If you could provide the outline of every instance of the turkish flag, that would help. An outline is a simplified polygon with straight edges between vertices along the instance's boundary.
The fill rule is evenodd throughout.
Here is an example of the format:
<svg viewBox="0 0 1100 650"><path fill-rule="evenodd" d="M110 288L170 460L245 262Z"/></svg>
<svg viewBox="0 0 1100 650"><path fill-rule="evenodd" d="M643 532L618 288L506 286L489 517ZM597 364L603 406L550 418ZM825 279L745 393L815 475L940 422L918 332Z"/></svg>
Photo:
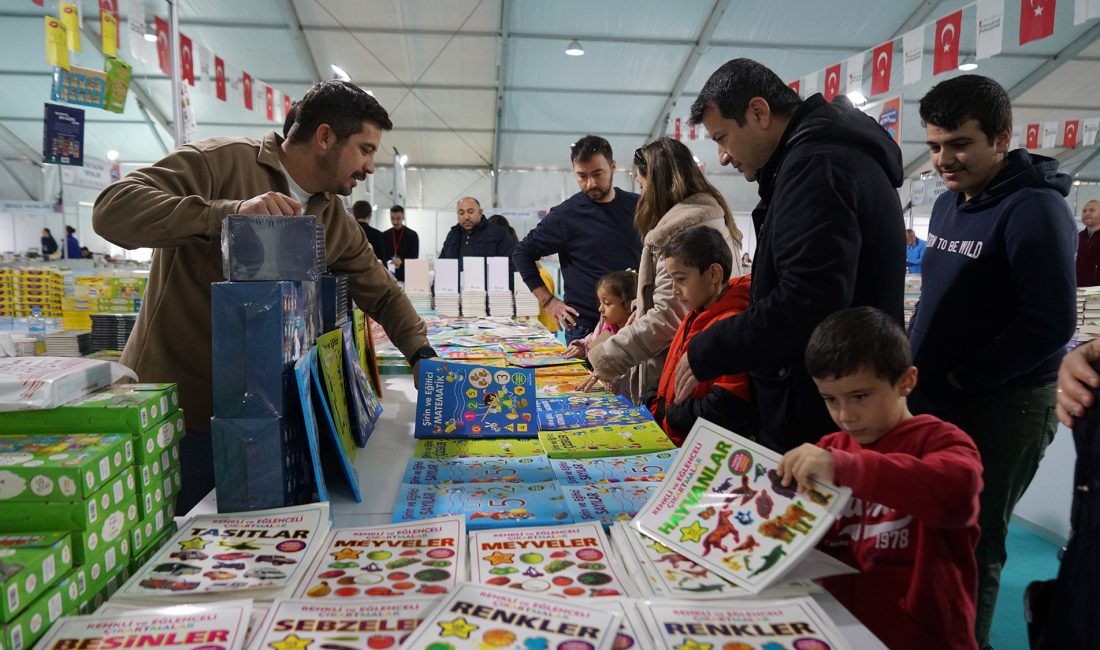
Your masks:
<svg viewBox="0 0 1100 650"><path fill-rule="evenodd" d="M1037 124L1028 124L1026 133L1025 148L1030 150L1039 148L1039 143L1040 125L1036 123Z"/></svg>
<svg viewBox="0 0 1100 650"><path fill-rule="evenodd" d="M265 86L265 101L266 119L273 122L275 118L274 113L274 90L269 86Z"/></svg>
<svg viewBox="0 0 1100 650"><path fill-rule="evenodd" d="M1063 142L1063 147L1068 148L1076 148L1079 125L1079 120L1067 120L1064 125Z"/></svg>
<svg viewBox="0 0 1100 650"><path fill-rule="evenodd" d="M194 73L194 65L191 39L180 33L180 46L181 76L182 80L187 81L191 86L195 86Z"/></svg>
<svg viewBox="0 0 1100 650"><path fill-rule="evenodd" d="M120 16L118 4L118 0L99 0L98 4L100 11L105 11L109 13L114 17L117 26L120 22ZM120 45L120 30L116 30L116 50Z"/></svg>
<svg viewBox="0 0 1100 650"><path fill-rule="evenodd" d="M883 94L889 92L891 82L892 56L894 43L891 41L874 49L873 58L871 93L873 95Z"/></svg>
<svg viewBox="0 0 1100 650"><path fill-rule="evenodd" d="M215 85L216 95L219 100L224 101L227 99L226 88L225 65L223 60L219 57L215 55L214 59L215 63Z"/></svg>
<svg viewBox="0 0 1100 650"><path fill-rule="evenodd" d="M962 14L962 10L959 10L936 21L936 35L934 51L934 75L953 70L958 69L959 46Z"/></svg>
<svg viewBox="0 0 1100 650"><path fill-rule="evenodd" d="M1029 42L1042 39L1051 36L1054 30L1056 0L1022 0L1021 5L1019 44L1023 45Z"/></svg>
<svg viewBox="0 0 1100 650"><path fill-rule="evenodd" d="M841 64L839 64L826 68L825 73L824 99L829 103L839 94L840 84L840 72Z"/></svg>
<svg viewBox="0 0 1100 650"><path fill-rule="evenodd" d="M247 110L253 110L252 76L242 70L243 92L244 105Z"/></svg>
<svg viewBox="0 0 1100 650"><path fill-rule="evenodd" d="M800 90L801 80L794 80L796 81L789 82L788 85L795 93L801 95Z"/></svg>
<svg viewBox="0 0 1100 650"><path fill-rule="evenodd" d="M293 103L291 98L289 95L283 94L283 111L284 117L290 113Z"/></svg>
<svg viewBox="0 0 1100 650"><path fill-rule="evenodd" d="M166 75L171 75L169 43L170 42L169 29L168 23L158 16L155 16L155 29L157 40L156 45L159 69Z"/></svg>

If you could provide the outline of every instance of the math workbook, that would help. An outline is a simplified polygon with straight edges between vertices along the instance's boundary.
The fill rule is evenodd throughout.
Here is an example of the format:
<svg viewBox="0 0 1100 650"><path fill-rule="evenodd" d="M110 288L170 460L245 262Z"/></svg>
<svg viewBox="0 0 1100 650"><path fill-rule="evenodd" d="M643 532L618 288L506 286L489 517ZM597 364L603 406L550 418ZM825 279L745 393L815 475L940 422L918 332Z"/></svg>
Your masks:
<svg viewBox="0 0 1100 650"><path fill-rule="evenodd" d="M506 368L472 364L423 360L419 365L419 387L416 404L414 436L420 438L534 438L537 434L537 421L535 404L534 371L520 368Z"/></svg>

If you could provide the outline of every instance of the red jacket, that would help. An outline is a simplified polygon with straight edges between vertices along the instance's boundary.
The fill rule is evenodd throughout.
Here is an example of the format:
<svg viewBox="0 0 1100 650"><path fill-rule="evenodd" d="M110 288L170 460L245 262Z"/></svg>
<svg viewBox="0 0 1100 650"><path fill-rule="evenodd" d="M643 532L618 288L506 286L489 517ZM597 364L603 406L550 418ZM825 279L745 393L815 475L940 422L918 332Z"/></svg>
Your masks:
<svg viewBox="0 0 1100 650"><path fill-rule="evenodd" d="M1078 235L1078 247L1076 261L1076 278L1078 287L1100 286L1100 235L1094 238L1088 234L1088 230L1084 229Z"/></svg>
<svg viewBox="0 0 1100 650"><path fill-rule="evenodd" d="M703 417L742 435L755 436L755 426L751 424L755 419L750 402L748 376L743 373L721 376L715 379L701 382L691 394L690 399L678 404L672 404L675 394L675 373L677 365L692 338L718 321L738 314L748 308L751 275L730 278L727 288L716 301L704 310L693 310L682 320L669 348L659 383L656 397L648 406L666 433L677 445L681 444L697 418Z"/></svg>
<svg viewBox="0 0 1100 650"><path fill-rule="evenodd" d="M823 579L824 586L891 650L919 649L976 650L974 630L977 571L974 553L979 535L978 518L982 467L979 453L972 439L955 426L929 415L916 415L865 448L844 432L829 434L817 444L833 452L835 484L852 488L853 496L842 515L818 547L861 571L857 574Z"/></svg>

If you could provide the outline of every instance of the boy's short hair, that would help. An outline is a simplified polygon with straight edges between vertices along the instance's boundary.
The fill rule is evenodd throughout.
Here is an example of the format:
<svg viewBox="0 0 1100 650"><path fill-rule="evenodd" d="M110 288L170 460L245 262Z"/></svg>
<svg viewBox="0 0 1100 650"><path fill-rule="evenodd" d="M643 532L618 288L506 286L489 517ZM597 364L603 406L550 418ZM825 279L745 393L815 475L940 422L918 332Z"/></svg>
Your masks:
<svg viewBox="0 0 1100 650"><path fill-rule="evenodd" d="M697 268L702 274L713 264L719 264L723 272L723 282L728 282L732 272L733 257L729 245L719 231L706 225L696 225L683 230L672 236L663 249L664 258L676 258L685 266Z"/></svg>
<svg viewBox="0 0 1100 650"><path fill-rule="evenodd" d="M875 308L863 306L846 309L833 313L816 327L806 347L805 362L808 373L813 379L826 380L845 377L865 368L894 385L912 365L912 356L908 340L901 326L887 314Z"/></svg>
<svg viewBox="0 0 1100 650"><path fill-rule="evenodd" d="M931 125L950 131L957 129L969 119L976 119L991 145L1000 133L1012 130L1012 112L1011 101L1005 89L995 80L979 75L960 75L937 84L919 101L919 112L924 126Z"/></svg>

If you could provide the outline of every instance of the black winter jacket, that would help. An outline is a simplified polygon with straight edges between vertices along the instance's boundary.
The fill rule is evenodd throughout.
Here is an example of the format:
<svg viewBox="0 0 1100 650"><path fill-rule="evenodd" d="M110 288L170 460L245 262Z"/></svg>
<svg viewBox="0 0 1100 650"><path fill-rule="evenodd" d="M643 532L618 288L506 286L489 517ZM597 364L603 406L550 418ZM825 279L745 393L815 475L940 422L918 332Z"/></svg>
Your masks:
<svg viewBox="0 0 1100 650"><path fill-rule="evenodd" d="M457 224L451 228L446 238L439 256L442 259L458 259L461 270L463 257L511 257L512 252L515 245L509 232L505 229L489 223L487 219L483 218L468 234Z"/></svg>

